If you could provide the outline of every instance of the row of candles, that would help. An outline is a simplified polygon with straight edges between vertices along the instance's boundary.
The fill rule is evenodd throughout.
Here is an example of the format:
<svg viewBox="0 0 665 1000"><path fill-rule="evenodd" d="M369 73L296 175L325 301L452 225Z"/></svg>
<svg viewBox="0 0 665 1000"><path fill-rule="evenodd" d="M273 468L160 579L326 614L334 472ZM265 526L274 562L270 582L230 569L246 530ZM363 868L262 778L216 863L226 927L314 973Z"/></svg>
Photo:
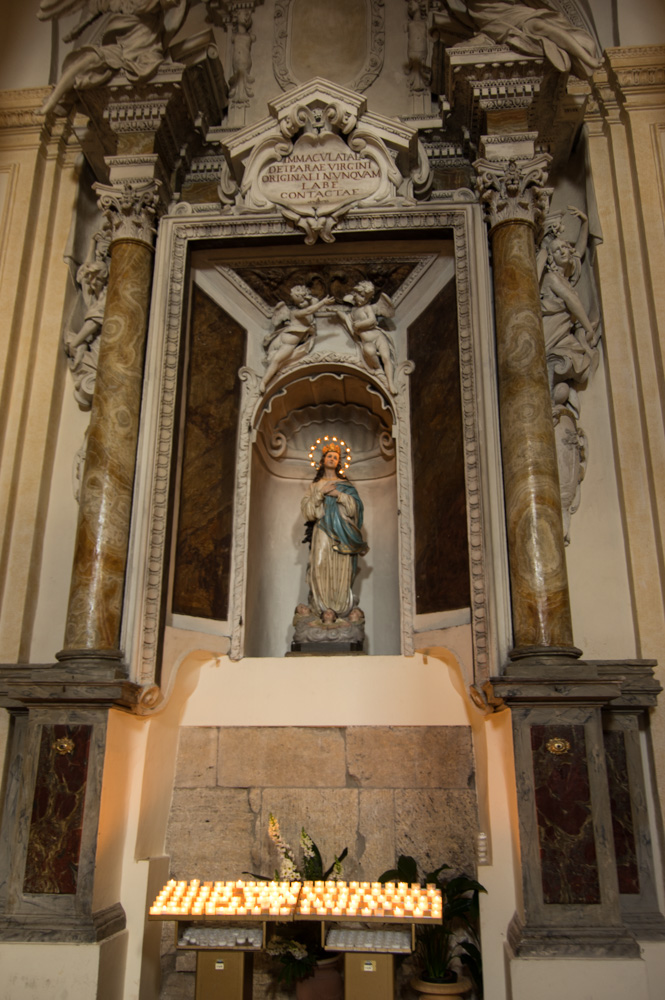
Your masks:
<svg viewBox="0 0 665 1000"><path fill-rule="evenodd" d="M172 919L185 916L286 917L342 917L427 920L440 920L442 915L442 901L440 889L433 885L422 888L419 884L363 882L354 881L298 882L227 881L205 882L195 879L188 882L171 879L160 891L149 911L151 916Z"/></svg>

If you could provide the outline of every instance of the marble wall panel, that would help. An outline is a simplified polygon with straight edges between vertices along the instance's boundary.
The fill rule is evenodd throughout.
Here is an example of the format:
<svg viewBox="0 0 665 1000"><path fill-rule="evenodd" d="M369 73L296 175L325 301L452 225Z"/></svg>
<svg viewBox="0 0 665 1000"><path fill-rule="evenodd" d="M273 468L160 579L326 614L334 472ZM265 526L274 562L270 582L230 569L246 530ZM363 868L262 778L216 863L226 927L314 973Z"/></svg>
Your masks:
<svg viewBox="0 0 665 1000"><path fill-rule="evenodd" d="M603 733L612 818L612 823L619 889L621 894L638 894L640 890L639 870L631 801L631 796L625 740L625 733L621 730L610 730Z"/></svg>
<svg viewBox="0 0 665 1000"><path fill-rule="evenodd" d="M396 855L406 854L415 856L423 870L432 870L445 862L457 871L473 875L476 869L476 839L478 828L476 792L439 788L435 789L400 789L395 791L395 808L394 819Z"/></svg>
<svg viewBox="0 0 665 1000"><path fill-rule="evenodd" d="M85 797L92 725L44 725L42 729L31 822L29 831L23 892L27 894L75 894L77 889Z"/></svg>
<svg viewBox="0 0 665 1000"><path fill-rule="evenodd" d="M461 608L469 605L469 571L457 321L456 286L454 281L448 284L408 329L408 356L416 364L410 380L411 433L414 493L416 610L419 615Z"/></svg>
<svg viewBox="0 0 665 1000"><path fill-rule="evenodd" d="M346 785L346 773L344 739L342 730L330 728L280 727L251 729L230 727L219 730L218 784L226 786L321 787Z"/></svg>
<svg viewBox="0 0 665 1000"><path fill-rule="evenodd" d="M272 875L278 862L277 852L268 835L269 814L276 815L284 838L300 856L299 836L303 825L319 846L326 864L332 863L335 854L349 847L343 871L348 878L375 879L383 871L394 866L400 853L414 854L424 871L445 862L473 873L478 825L471 730L460 727L263 727L195 728L181 732L177 763L177 776L167 837L174 876L183 877L205 870L207 877L234 877L243 870ZM217 787L211 786L211 746L213 737L218 746Z"/></svg>
<svg viewBox="0 0 665 1000"><path fill-rule="evenodd" d="M359 869L355 855L359 810L359 798L357 789L343 788L271 788L262 790L260 833L262 857L262 867L258 870L263 874L272 874L279 862L277 851L268 836L269 813L273 814L278 820L283 837L294 849L299 856L300 830L304 827L320 849L324 866L329 866L346 846L349 852L349 861L344 863L344 874L351 878Z"/></svg>
<svg viewBox="0 0 665 1000"><path fill-rule="evenodd" d="M177 532L172 608L175 613L226 621L228 612L237 427L240 393L237 371L245 361L246 333L225 311L195 286L193 297L182 472Z"/></svg>
<svg viewBox="0 0 665 1000"><path fill-rule="evenodd" d="M531 730L531 741L544 901L549 904L600 904L600 884L594 832L584 725L552 725L534 725Z"/></svg>
<svg viewBox="0 0 665 1000"><path fill-rule="evenodd" d="M346 738L349 776L362 787L425 788L429 787L464 788L472 787L474 771L470 729L460 726L453 727L349 727Z"/></svg>
<svg viewBox="0 0 665 1000"><path fill-rule="evenodd" d="M368 873L364 878L373 880L384 871L394 866L397 856L395 838L394 811L394 789L370 789L366 788L359 791L358 806L358 829L355 845L355 856L359 870Z"/></svg>
<svg viewBox="0 0 665 1000"><path fill-rule="evenodd" d="M180 729L175 780L175 787L196 787L215 786L217 782L217 765L218 731L215 727L184 727Z"/></svg>
<svg viewBox="0 0 665 1000"><path fill-rule="evenodd" d="M261 830L249 789L204 788L175 788L167 834L167 852L171 858L171 874L177 878L199 878L203 880L222 877L236 879L241 877L244 870L256 871L261 862Z"/></svg>

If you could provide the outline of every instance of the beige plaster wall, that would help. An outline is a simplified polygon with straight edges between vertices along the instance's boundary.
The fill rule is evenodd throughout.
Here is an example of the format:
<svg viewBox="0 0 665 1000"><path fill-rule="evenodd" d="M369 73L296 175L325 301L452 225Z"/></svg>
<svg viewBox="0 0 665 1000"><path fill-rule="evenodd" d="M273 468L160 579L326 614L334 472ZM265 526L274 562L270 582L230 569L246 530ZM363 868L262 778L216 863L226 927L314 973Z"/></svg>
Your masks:
<svg viewBox="0 0 665 1000"><path fill-rule="evenodd" d="M76 158L79 149L67 125L59 122L51 131L42 129L42 121L33 115L44 96L43 90L0 94L0 174L5 176L6 192L1 218L0 263L0 307L5 335L0 347L3 376L0 409L0 446L3 452L0 473L0 519L4 527L4 540L0 560L0 654L5 662L28 662L36 610L46 515L58 433L60 407L65 384L66 366L60 340L63 311L68 291L67 272L62 257L72 217L77 190Z"/></svg>
<svg viewBox="0 0 665 1000"><path fill-rule="evenodd" d="M596 75L601 114L592 108L588 117L591 163L604 241L597 252L597 275L605 325L604 344L615 461L617 472L638 656L661 658L665 636L663 523L665 518L665 435L663 431L665 388L663 383L665 332L665 290L659 277L665 268L665 145L665 46L609 50L605 68ZM651 716L658 786L662 803L665 790L665 713L660 705ZM665 679L662 663L656 670L662 684Z"/></svg>

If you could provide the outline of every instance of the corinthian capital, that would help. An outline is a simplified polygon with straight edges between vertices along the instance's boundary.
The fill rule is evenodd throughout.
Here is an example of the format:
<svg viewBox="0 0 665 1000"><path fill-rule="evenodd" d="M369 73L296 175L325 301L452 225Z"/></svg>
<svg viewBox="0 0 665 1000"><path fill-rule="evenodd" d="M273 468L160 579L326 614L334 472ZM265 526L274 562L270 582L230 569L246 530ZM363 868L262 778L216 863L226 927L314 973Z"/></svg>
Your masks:
<svg viewBox="0 0 665 1000"><path fill-rule="evenodd" d="M552 189L546 187L547 171L551 158L548 154L543 154L527 162L478 160L473 164L477 173L476 188L481 198L486 220L492 229L505 222L526 221L539 228L547 215Z"/></svg>
<svg viewBox="0 0 665 1000"><path fill-rule="evenodd" d="M156 230L154 222L159 202L159 181L150 181L145 183L135 184L127 183L120 185L109 186L95 183L94 188L98 196L98 205L113 232L111 243L125 238L141 242L151 247Z"/></svg>

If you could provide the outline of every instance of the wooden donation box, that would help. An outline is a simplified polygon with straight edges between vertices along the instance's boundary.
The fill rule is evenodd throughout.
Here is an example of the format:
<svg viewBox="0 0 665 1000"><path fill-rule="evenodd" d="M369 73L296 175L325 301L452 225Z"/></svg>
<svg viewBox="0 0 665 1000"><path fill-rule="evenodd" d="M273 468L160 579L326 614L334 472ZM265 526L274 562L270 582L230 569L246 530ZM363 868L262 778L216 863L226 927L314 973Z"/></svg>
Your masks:
<svg viewBox="0 0 665 1000"><path fill-rule="evenodd" d="M196 1000L252 1000L253 953L266 948L269 924L316 920L321 926L321 944L326 951L344 954L344 1000L391 1000L394 995L394 954L410 953L415 945L415 925L442 921L442 900L439 888L405 884L332 881L326 882L205 882L195 879L188 882L171 880L165 885L150 908L149 919L175 921L176 948L197 950Z"/></svg>

